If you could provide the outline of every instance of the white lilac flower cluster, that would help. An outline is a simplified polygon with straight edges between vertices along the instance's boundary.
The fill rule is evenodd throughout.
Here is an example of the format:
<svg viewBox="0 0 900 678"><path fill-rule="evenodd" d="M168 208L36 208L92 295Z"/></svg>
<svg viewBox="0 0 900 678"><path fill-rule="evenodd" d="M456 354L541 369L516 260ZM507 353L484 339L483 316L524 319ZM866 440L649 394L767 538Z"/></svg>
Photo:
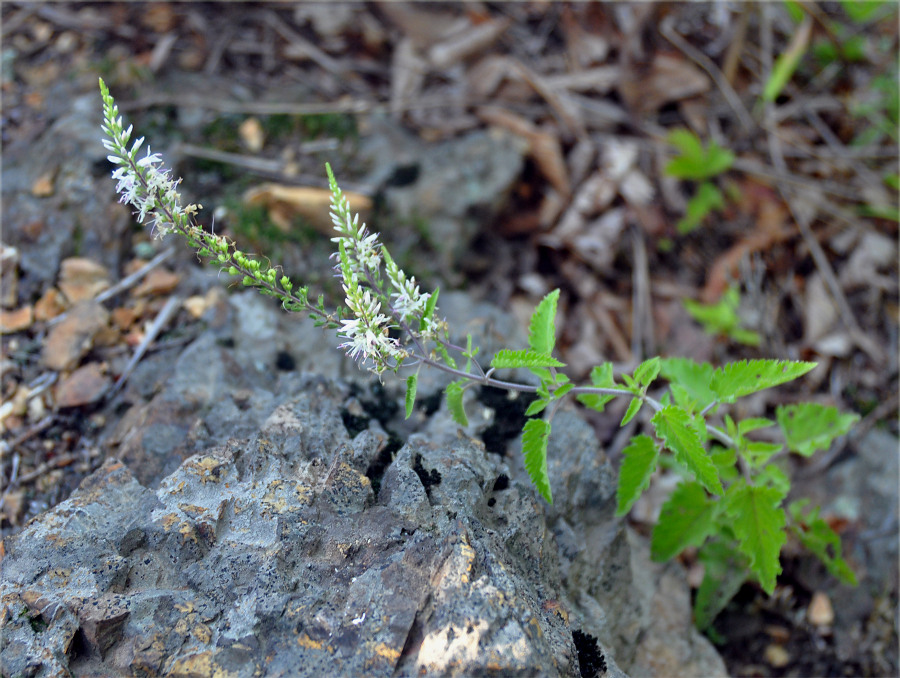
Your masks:
<svg viewBox="0 0 900 678"><path fill-rule="evenodd" d="M181 179L172 179L169 170L162 167L162 159L159 154L151 153L149 146L144 157L138 159L137 155L144 141L144 137L137 139L128 151L133 125L124 130L119 110L102 79L100 84L104 105L104 123L101 127L106 136L101 142L110 153L108 159L119 167L112 172L112 176L117 182L117 191L120 195L120 202L130 204L136 208L139 221L143 223L150 216L153 231L160 237L167 233L185 226L189 215L196 211L197 206L182 207L177 189Z"/></svg>
<svg viewBox="0 0 900 678"><path fill-rule="evenodd" d="M359 215L351 213L349 204L328 166L329 182L332 193L331 214L332 222L339 236L332 239L338 246L336 270L342 278L347 307L355 317L343 320L338 335L347 339L338 347L346 350L348 355L362 364L367 360L372 360L376 374L399 366L413 354L402 346L398 340L390 336L390 330L403 330L414 339L438 339L438 333L446 328L446 324L425 316L430 294L421 292L413 276L408 278L393 260L387 250L378 242L378 233L369 233L364 223L359 224ZM392 290L389 295L382 291L381 269L382 261ZM382 312L382 304L386 304L390 315Z"/></svg>

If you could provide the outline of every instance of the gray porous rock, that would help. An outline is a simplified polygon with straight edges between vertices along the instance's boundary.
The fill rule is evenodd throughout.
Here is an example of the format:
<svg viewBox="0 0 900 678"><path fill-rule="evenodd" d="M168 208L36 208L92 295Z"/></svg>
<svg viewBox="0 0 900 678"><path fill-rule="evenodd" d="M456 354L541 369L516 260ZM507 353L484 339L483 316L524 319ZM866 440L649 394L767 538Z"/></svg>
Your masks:
<svg viewBox="0 0 900 678"><path fill-rule="evenodd" d="M7 676L167 675L172 676L580 676L669 675L726 675L721 659L691 625L688 589L677 565L651 567L642 540L614 519L615 475L588 426L573 410L557 410L549 448L554 506L547 506L531 487L513 442L509 456L490 451L480 439L451 426L445 404L427 414L421 409L402 429L401 395L370 381L355 383L299 371L271 378L271 362L284 345L253 334L261 310L243 296L214 312L207 328L164 375L133 386L132 398L145 391L150 400L136 404L141 444L110 445L110 452L128 452L128 462L112 455L74 494L5 542L0 593L0 665ZM471 414L483 418L475 433L487 431L501 411L473 398ZM262 347L255 364L239 354L256 341ZM307 361L302 342L292 348L298 365ZM299 338L290 327L279 327L289 343ZM177 430L166 426L166 411L176 414Z"/></svg>

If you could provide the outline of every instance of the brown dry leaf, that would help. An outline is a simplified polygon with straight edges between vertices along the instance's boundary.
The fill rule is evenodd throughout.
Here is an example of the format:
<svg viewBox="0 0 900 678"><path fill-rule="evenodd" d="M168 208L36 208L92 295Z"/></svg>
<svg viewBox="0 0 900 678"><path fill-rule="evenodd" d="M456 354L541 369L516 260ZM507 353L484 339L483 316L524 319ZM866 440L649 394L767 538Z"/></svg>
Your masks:
<svg viewBox="0 0 900 678"><path fill-rule="evenodd" d="M648 73L634 73L632 78L623 73L617 89L632 111L642 113L654 112L666 103L688 98L708 91L711 85L708 76L686 59L664 54L656 54Z"/></svg>
<svg viewBox="0 0 900 678"><path fill-rule="evenodd" d="M43 322L51 319L61 314L67 307L66 301L58 289L54 288L49 288L35 304L35 319Z"/></svg>
<svg viewBox="0 0 900 678"><path fill-rule="evenodd" d="M81 302L72 308L65 318L51 328L43 346L42 361L48 368L61 371L74 368L78 362L92 347L96 336L108 325L109 314L100 304L89 302Z"/></svg>
<svg viewBox="0 0 900 678"><path fill-rule="evenodd" d="M786 649L781 645L773 643L766 646L764 653L765 661L771 666L775 668L782 668L786 666L790 663L791 659L790 655Z"/></svg>
<svg viewBox="0 0 900 678"><path fill-rule="evenodd" d="M451 10L443 11L440 5L429 5L427 9L422 9L414 3L400 2L379 2L378 7L381 13L386 16L401 29L404 34L415 42L416 46L424 49L471 26L469 18L462 16Z"/></svg>
<svg viewBox="0 0 900 678"><path fill-rule="evenodd" d="M561 27L565 36L567 49L574 63L583 68L593 64L602 63L606 60L610 49L610 43L608 39L598 33L590 31L584 22L588 18L584 15L592 10L591 5L578 5L574 7L570 5L565 5L562 12Z"/></svg>
<svg viewBox="0 0 900 678"><path fill-rule="evenodd" d="M529 143L529 153L541 173L554 188L563 196L569 196L571 188L567 169L559 140L556 136L540 129L529 120L501 108L493 106L482 106L477 111L480 118L489 124L495 125L525 138Z"/></svg>
<svg viewBox="0 0 900 678"><path fill-rule="evenodd" d="M61 408L85 406L98 401L111 385L111 379L103 373L102 365L96 362L91 362L79 368L69 375L63 378L55 389L56 405Z"/></svg>
<svg viewBox="0 0 900 678"><path fill-rule="evenodd" d="M474 100L482 100L494 95L502 82L509 77L512 70L512 62L509 57L491 54L484 57L467 70L465 75L468 91Z"/></svg>
<svg viewBox="0 0 900 678"><path fill-rule="evenodd" d="M91 299L110 286L108 271L104 266L90 259L79 257L71 257L64 260L61 264L60 277L58 286L69 302L74 303Z"/></svg>
<svg viewBox="0 0 900 678"><path fill-rule="evenodd" d="M164 295L172 292L180 281L179 275L165 269L156 268L150 271L138 286L133 289L131 293L133 297L138 297L154 295Z"/></svg>
<svg viewBox="0 0 900 678"><path fill-rule="evenodd" d="M0 308L0 334L7 334L21 331L30 327L34 321L34 309L30 304L11 311Z"/></svg>
<svg viewBox="0 0 900 678"><path fill-rule="evenodd" d="M265 140L265 133L259 119L255 117L250 117L238 126L238 132L242 142L247 149L254 153L258 153L263 147Z"/></svg>
<svg viewBox="0 0 900 678"><path fill-rule="evenodd" d="M158 33L164 33L172 30L175 25L176 18L173 6L166 3L152 3L147 5L144 11L140 13L142 25L147 28Z"/></svg>
<svg viewBox="0 0 900 678"><path fill-rule="evenodd" d="M829 597L823 591L816 591L813 595L807 610L807 618L814 626L830 626L834 621L834 612L832 604Z"/></svg>
<svg viewBox="0 0 900 678"><path fill-rule="evenodd" d="M876 231L866 231L854 247L849 259L843 267L839 275L840 281L844 287L865 286L871 286L878 272L889 267L897 262L898 258L897 244L895 240ZM896 283L888 278L883 282L891 287L895 287Z"/></svg>
<svg viewBox="0 0 900 678"><path fill-rule="evenodd" d="M55 170L42 174L32 185L31 190L33 196L38 197L49 197L53 195L55 190L54 184L56 174Z"/></svg>
<svg viewBox="0 0 900 678"><path fill-rule="evenodd" d="M399 116L405 108L406 103L415 99L420 94L428 68L424 58L418 53L413 40L404 37L397 44L392 55L390 109L395 116Z"/></svg>
<svg viewBox="0 0 900 678"><path fill-rule="evenodd" d="M738 242L717 258L710 269L707 281L700 295L704 303L715 303L729 285L729 281L737 278L740 261L754 252L763 251L776 244L785 241L794 235L794 229L788 225L788 213L783 204L774 200L764 200L758 204L754 231Z"/></svg>
<svg viewBox="0 0 900 678"><path fill-rule="evenodd" d="M269 217L283 232L288 232L293 226L293 220L299 216L306 220L320 233L330 236L334 235L330 214L330 208L332 196L330 190L316 187L298 187L267 183L248 190L242 198L247 205L264 205L269 211ZM359 215L361 221L366 221L372 209L372 200L368 196L350 191L343 191L344 195L349 202L351 210Z"/></svg>
<svg viewBox="0 0 900 678"><path fill-rule="evenodd" d="M111 310L111 319L114 326L122 331L128 331L137 319L139 317L134 308L126 307L119 307Z"/></svg>
<svg viewBox="0 0 900 678"><path fill-rule="evenodd" d="M580 107L563 91L549 82L547 78L539 74L519 61L513 61L514 67L523 80L533 87L538 94L545 99L560 121L567 129L571 133L578 137L584 137L587 133Z"/></svg>
<svg viewBox="0 0 900 678"><path fill-rule="evenodd" d="M586 92L603 95L609 92L618 85L621 75L621 68L617 66L600 66L594 68L563 74L545 76L545 81L548 86L554 89L564 89L579 92Z"/></svg>

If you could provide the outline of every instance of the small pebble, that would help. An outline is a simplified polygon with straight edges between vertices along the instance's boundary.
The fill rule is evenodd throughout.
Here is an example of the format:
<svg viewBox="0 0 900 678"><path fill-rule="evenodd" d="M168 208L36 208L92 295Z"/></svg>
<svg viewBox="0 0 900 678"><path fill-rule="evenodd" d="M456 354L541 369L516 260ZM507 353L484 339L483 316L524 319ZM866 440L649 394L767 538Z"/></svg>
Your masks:
<svg viewBox="0 0 900 678"><path fill-rule="evenodd" d="M807 610L807 616L810 623L818 627L825 626L830 626L834 620L834 612L833 607L829 598L825 593L817 590L813 595Z"/></svg>

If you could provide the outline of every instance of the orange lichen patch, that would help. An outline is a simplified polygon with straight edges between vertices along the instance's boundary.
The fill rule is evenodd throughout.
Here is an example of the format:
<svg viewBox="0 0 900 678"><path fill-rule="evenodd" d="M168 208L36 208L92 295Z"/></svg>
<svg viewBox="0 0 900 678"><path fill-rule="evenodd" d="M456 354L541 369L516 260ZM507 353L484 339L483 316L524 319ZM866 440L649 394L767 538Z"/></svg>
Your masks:
<svg viewBox="0 0 900 678"><path fill-rule="evenodd" d="M297 643L302 647L309 649L314 649L319 650L323 649L323 642L311 639L308 635L304 633L297 637Z"/></svg>
<svg viewBox="0 0 900 678"><path fill-rule="evenodd" d="M170 513L163 517L162 522L163 529L168 532L175 524L179 522L179 517L174 513Z"/></svg>
<svg viewBox="0 0 900 678"><path fill-rule="evenodd" d="M218 482L221 475L221 469L225 466L226 462L219 458L212 456L206 456L195 458L185 463L184 466L185 470L198 472L202 482Z"/></svg>
<svg viewBox="0 0 900 678"><path fill-rule="evenodd" d="M400 651L394 647L390 647L384 643L379 643L374 649L375 654L389 660L390 662L394 662L398 660L400 656Z"/></svg>

